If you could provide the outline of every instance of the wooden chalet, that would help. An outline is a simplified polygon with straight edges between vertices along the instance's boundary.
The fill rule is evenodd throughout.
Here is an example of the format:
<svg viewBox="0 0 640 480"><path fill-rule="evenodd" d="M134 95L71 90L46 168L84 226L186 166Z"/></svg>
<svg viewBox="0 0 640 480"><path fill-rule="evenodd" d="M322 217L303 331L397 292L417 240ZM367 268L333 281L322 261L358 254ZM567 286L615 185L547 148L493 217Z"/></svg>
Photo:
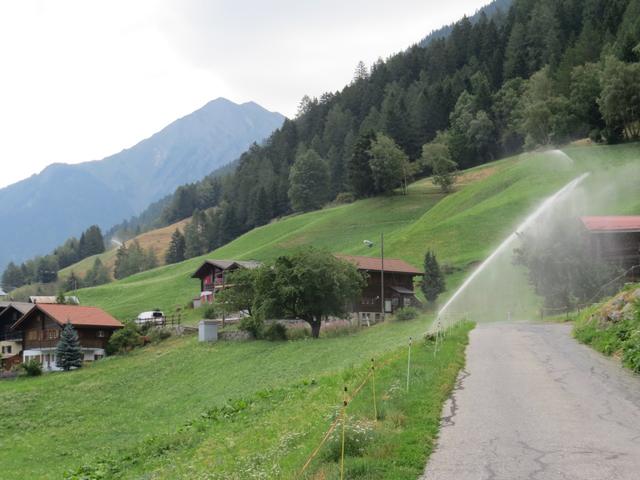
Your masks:
<svg viewBox="0 0 640 480"><path fill-rule="evenodd" d="M594 257L598 258L627 270L634 269L630 274L636 276L640 275L640 216L587 216L579 218L589 239L591 252Z"/></svg>
<svg viewBox="0 0 640 480"><path fill-rule="evenodd" d="M23 342L22 332L18 331L12 330L12 326L25 314L34 306L32 304L20 302L0 302L0 349L2 362L5 367L9 367L19 359L22 350Z"/></svg>
<svg viewBox="0 0 640 480"><path fill-rule="evenodd" d="M56 349L62 329L67 322L71 323L77 332L84 357L84 361L93 361L104 357L108 341L115 330L123 327L122 323L115 319L99 308L73 305L51 304L36 304L12 326L12 331L22 331L23 343L22 358L24 362L34 358L41 362L45 370L58 370L56 362Z"/></svg>
<svg viewBox="0 0 640 480"><path fill-rule="evenodd" d="M232 286L227 282L228 274L241 268L252 269L258 268L262 263L254 261L218 260L206 260L196 271L191 278L199 278L201 283L200 288L200 296L194 301L195 307L199 303L212 303L216 293L222 289Z"/></svg>
<svg viewBox="0 0 640 480"><path fill-rule="evenodd" d="M336 255L340 259L345 260L355 265L362 273L366 274L367 284L363 290L360 298L353 303L353 313L359 321L370 322L381 320L382 315L381 282L384 277L384 313L392 313L401 307L421 305L414 292L414 278L425 274L421 271L401 259L385 258L383 263L380 258L356 256Z"/></svg>

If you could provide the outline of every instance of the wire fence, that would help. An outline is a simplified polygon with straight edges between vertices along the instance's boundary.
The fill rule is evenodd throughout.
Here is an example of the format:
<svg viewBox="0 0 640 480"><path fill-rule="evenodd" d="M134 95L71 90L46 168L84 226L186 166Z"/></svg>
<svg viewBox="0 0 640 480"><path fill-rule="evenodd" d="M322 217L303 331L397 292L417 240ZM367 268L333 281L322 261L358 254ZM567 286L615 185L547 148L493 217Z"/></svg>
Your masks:
<svg viewBox="0 0 640 480"><path fill-rule="evenodd" d="M407 394L411 387L412 358L411 354L414 343L413 337L409 337L406 347L402 348L394 355L380 363L376 363L375 359L371 358L371 364L364 377L353 390L349 390L348 386L344 386L342 392L343 399L338 414L328 427L317 446L313 449L300 470L297 478L302 478L334 433L337 428L341 427L340 438L340 462L339 467L340 479L344 480L345 450L345 431L348 417L347 413L354 400L359 397L365 386L371 384L371 394L373 421L377 422L379 418L378 398L376 387L376 373L392 365L406 355L407 359L406 379L403 378ZM426 337L433 342L434 357L437 355L448 332L443 330L438 332L432 337Z"/></svg>
<svg viewBox="0 0 640 480"><path fill-rule="evenodd" d="M299 472L299 479L304 474L327 442L338 426L341 426L340 480L344 479L345 432L347 420L347 412L348 408L359 395L371 380L373 421L378 422L378 410L375 379L376 370L379 371L389 366L398 360L407 352L409 360L412 347L413 340L410 336L408 344L408 350L402 349L395 355L376 365L375 359L371 358L371 366L369 367L365 376L351 393L346 385L343 389L343 399L340 412L329 426L318 445L310 454ZM408 391L410 383L410 359L407 374L406 383Z"/></svg>

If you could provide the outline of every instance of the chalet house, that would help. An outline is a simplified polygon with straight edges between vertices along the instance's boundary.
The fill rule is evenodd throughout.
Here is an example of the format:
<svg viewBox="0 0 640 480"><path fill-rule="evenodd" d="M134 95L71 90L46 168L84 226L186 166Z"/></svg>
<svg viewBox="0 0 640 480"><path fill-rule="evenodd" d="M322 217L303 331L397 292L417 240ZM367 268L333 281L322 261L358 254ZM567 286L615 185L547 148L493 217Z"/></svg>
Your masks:
<svg viewBox="0 0 640 480"><path fill-rule="evenodd" d="M353 314L361 321L368 322L381 320L382 314L381 283L384 278L384 313L392 313L402 307L419 305L420 303L414 294L414 277L425 275L422 271L399 259L384 259L384 265L380 258L338 255L336 257L354 264L362 273L367 273L367 284L363 290L360 298L353 303Z"/></svg>
<svg viewBox="0 0 640 480"><path fill-rule="evenodd" d="M635 266L640 265L640 216L586 216L580 218L583 227L589 240L592 255L607 262L628 270ZM640 267L629 273L637 277L640 273Z"/></svg>
<svg viewBox="0 0 640 480"><path fill-rule="evenodd" d="M8 366L16 362L10 359L19 359L22 348L23 339L21 331L14 331L11 327L25 314L34 306L32 304L19 302L0 302L0 349L2 362Z"/></svg>
<svg viewBox="0 0 640 480"><path fill-rule="evenodd" d="M191 277L194 278L199 278L201 283L200 290L200 295L194 302L195 307L202 303L212 303L217 292L225 288L233 286L227 282L228 274L241 268L254 269L259 267L262 263L255 261L215 260L206 260Z"/></svg>
<svg viewBox="0 0 640 480"><path fill-rule="evenodd" d="M36 304L12 326L12 330L22 332L23 342L22 358L24 362L34 358L41 362L45 370L58 370L56 362L56 349L62 329L67 322L71 323L77 332L85 361L97 360L105 356L105 350L109 339L115 330L123 327L122 323L115 319L99 308L73 305L49 304Z"/></svg>

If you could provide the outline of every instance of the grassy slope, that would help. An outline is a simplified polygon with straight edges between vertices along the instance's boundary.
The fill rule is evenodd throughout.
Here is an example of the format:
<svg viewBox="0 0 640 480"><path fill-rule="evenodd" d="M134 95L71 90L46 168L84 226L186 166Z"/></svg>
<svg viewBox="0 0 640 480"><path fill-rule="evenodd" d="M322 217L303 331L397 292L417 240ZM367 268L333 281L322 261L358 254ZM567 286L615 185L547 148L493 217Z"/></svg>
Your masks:
<svg viewBox="0 0 640 480"><path fill-rule="evenodd" d="M79 372L48 375L39 379L0 383L0 414L1 436L0 463L9 476L59 477L61 471L109 451L124 452L150 434L172 431L204 410L229 399L249 396L264 388L286 385L313 376L336 374L401 345L409 337L425 330L429 319L419 322L393 323L377 326L354 336L312 342L219 344L212 346L199 345L192 339L176 339L122 358L111 358ZM469 185L442 199L426 181L416 182L407 197L376 198L285 219L251 232L208 256L212 258L268 259L289 248L311 243L337 252L367 254L361 240L371 238L384 228L388 255L404 258L418 265L426 247L435 247L441 261L463 268L485 256L539 200L592 164L614 162L623 157L633 161L640 152L638 144L612 148L602 147L571 149L575 164L554 154L532 154L502 161L468 173ZM181 264L163 267L112 284L79 292L83 303L99 305L123 319L154 305L167 309L187 302L197 290L197 282L188 277L202 259L193 259Z"/></svg>
<svg viewBox="0 0 640 480"><path fill-rule="evenodd" d="M624 366L640 374L640 299L635 298L634 292L640 291L640 284L628 284L623 290L612 299L586 309L577 316L573 331L575 338L607 356L614 356L622 360ZM621 310L629 301L633 307L628 318L623 317ZM608 313L617 312L622 316L617 322L610 321ZM625 302L621 302L622 298L626 298Z"/></svg>
<svg viewBox="0 0 640 480"><path fill-rule="evenodd" d="M171 240L171 236L177 228L183 231L189 220L183 220L174 224L147 232L141 234L125 242L126 246L135 240L137 240L143 248L153 250L160 265L164 265L164 259ZM115 263L117 249L111 249L101 254L92 256L82 260L61 270L58 275L62 278L67 278L72 271L77 275L83 277L86 273L93 265L98 257L106 267L107 266L112 273Z"/></svg>
<svg viewBox="0 0 640 480"><path fill-rule="evenodd" d="M61 471L93 460L98 455L108 452L124 453L150 434L173 432L178 427L207 409L224 403L227 399L247 397L262 389L284 387L298 380L336 372L365 363L372 357L397 348L411 336L416 337L427 329L428 319L417 321L381 324L355 335L312 341L273 343L261 341L238 343L199 344L194 337L170 340L160 345L137 351L127 356L110 358L85 369L67 374L50 374L39 378L0 383L0 464L7 478L20 478L27 472L34 478L60 478Z"/></svg>
<svg viewBox="0 0 640 480"><path fill-rule="evenodd" d="M79 292L83 303L99 305L121 319L131 318L140 311L158 306L166 310L187 303L198 291L198 281L189 278L204 257L267 260L283 252L302 245L325 247L336 253L377 254L362 245L364 239L376 240L382 230L385 234L386 256L403 258L418 266L427 248L434 248L440 261L463 269L485 257L496 244L511 231L521 218L543 198L583 171L606 162L631 161L640 155L638 144L615 147L571 147L567 150L576 161L571 161L557 153L543 153L527 154L493 163L467 172L469 184L442 199L427 179L411 185L409 195L369 199L302 215L292 216L254 230L206 256L140 274L116 283ZM461 278L459 273L450 279L452 286Z"/></svg>

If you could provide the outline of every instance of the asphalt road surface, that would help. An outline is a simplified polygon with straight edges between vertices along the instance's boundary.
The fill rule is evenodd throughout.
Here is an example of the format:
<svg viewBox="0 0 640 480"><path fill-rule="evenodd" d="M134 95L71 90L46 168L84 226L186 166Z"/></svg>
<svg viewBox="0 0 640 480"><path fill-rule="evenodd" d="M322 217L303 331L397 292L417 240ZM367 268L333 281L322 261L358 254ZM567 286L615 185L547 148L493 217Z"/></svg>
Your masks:
<svg viewBox="0 0 640 480"><path fill-rule="evenodd" d="M620 365L572 339L569 324L482 324L472 331L467 352L467 364L450 399L445 406L438 444L428 463L422 480L640 480L640 377L624 369Z"/></svg>

